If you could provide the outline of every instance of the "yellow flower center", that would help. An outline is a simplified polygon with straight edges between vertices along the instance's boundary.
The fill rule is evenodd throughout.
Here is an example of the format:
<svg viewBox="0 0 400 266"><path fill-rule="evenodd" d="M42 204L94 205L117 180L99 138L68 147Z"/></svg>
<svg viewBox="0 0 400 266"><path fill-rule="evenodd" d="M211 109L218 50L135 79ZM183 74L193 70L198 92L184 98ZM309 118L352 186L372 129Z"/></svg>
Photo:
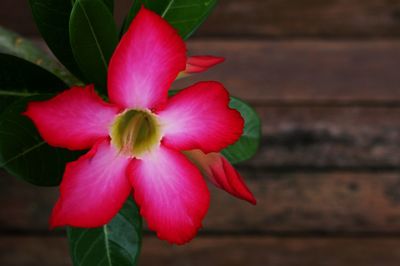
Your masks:
<svg viewBox="0 0 400 266"><path fill-rule="evenodd" d="M117 116L110 130L111 142L114 146L120 150L120 152L126 155L137 157L151 150L159 144L161 139L161 132L156 115L147 110L142 110L132 109L124 112Z"/></svg>

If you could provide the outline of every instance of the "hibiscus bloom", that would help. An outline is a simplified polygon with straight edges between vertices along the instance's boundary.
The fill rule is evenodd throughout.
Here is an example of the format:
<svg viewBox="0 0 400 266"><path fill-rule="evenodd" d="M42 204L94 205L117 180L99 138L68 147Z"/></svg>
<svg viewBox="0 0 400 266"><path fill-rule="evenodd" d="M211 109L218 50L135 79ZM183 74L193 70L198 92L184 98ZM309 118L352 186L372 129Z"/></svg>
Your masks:
<svg viewBox="0 0 400 266"><path fill-rule="evenodd" d="M209 206L209 191L199 169L217 186L238 197L255 203L255 199L233 167L218 152L237 141L242 134L244 122L239 112L228 107L229 95L222 85L216 82L201 82L187 88L168 99L168 90L178 75L194 64L204 68L219 62L187 61L185 44L174 29L157 14L142 8L117 47L110 61L108 73L108 94L110 103L105 102L94 92L94 86L74 87L47 101L29 103L25 114L33 121L44 140L52 146L76 150L91 149L76 161L67 164L60 188L60 196L53 210L50 222L52 228L65 225L88 228L101 226L109 222L118 212L131 193L150 229L157 232L158 237L173 243L182 244L192 239L199 228ZM189 69L187 73L197 72Z"/></svg>

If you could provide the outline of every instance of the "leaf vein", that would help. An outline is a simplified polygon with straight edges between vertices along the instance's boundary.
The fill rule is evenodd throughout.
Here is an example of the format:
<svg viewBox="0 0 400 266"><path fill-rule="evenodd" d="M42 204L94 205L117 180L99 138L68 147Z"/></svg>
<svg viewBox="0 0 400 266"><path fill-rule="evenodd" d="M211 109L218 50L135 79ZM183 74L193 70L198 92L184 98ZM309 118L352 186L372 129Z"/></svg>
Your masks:
<svg viewBox="0 0 400 266"><path fill-rule="evenodd" d="M111 254L109 253L111 252L108 241L109 241L108 231L107 229L107 225L104 225L103 228L104 235L104 239L106 251L107 259L109 263L110 266L112 266Z"/></svg>
<svg viewBox="0 0 400 266"><path fill-rule="evenodd" d="M79 1L78 3L81 7L83 13L85 17L88 22L88 26L89 26L91 32L96 44L96 46L100 54L101 60L105 69L105 72L107 72L108 65L105 58L98 40L94 30L94 28L93 28L88 15L85 9L81 3Z"/></svg>
<svg viewBox="0 0 400 266"><path fill-rule="evenodd" d="M167 13L171 7L175 2L175 0L171 0L167 6L166 7L161 16L162 17L164 18Z"/></svg>

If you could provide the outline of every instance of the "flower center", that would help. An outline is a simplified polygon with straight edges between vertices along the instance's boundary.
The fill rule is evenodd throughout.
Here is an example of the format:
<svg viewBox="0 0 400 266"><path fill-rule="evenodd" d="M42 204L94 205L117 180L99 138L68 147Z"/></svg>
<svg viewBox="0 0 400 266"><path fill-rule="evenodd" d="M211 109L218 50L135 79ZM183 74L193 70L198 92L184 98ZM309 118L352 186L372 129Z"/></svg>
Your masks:
<svg viewBox="0 0 400 266"><path fill-rule="evenodd" d="M126 155L137 157L157 146L160 142L161 138L161 131L156 116L147 110L143 110L131 109L133 110L128 110L118 115L113 124L110 132L112 144L116 147L123 153Z"/></svg>

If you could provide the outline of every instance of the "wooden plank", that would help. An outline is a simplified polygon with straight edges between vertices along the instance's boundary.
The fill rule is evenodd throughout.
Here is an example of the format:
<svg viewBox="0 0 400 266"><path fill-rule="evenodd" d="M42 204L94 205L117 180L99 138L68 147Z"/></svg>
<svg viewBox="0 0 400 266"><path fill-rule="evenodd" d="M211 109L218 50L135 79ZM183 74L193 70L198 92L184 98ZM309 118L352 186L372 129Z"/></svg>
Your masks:
<svg viewBox="0 0 400 266"><path fill-rule="evenodd" d="M58 196L57 188L38 187L31 185L14 177L11 177L2 170L0 170L0 196L1 200L0 205L0 231L19 230L25 231L38 230L48 231L48 223L51 211L55 203Z"/></svg>
<svg viewBox="0 0 400 266"><path fill-rule="evenodd" d="M346 173L342 172L328 173L271 173L259 171L261 172L241 172L259 203L254 207L245 202L239 201L219 191L213 190L210 210L204 223L204 230L215 231L264 233L273 232L301 232L350 233L354 232L365 233L387 233L400 231L400 210L399 191L400 177L399 173Z"/></svg>
<svg viewBox="0 0 400 266"><path fill-rule="evenodd" d="M18 236L0 236L0 264L10 266L73 266L69 255L68 246L66 238L58 237L40 237Z"/></svg>
<svg viewBox="0 0 400 266"><path fill-rule="evenodd" d="M145 239L142 256L139 262L143 265L149 266L168 265L172 266L189 265L198 266L202 265L225 266L239 266L243 265L254 266L324 266L328 265L353 266L376 266L380 265L391 266L398 266L400 261L399 246L400 241L396 239L335 239L313 238L308 239L296 238L274 238L224 237L222 238L197 238L189 245L174 247L168 246L164 243L156 239Z"/></svg>
<svg viewBox="0 0 400 266"><path fill-rule="evenodd" d="M244 1L236 0L220 0L216 10L200 30L199 36L233 36L237 37L250 36L263 36L275 38L296 37L352 38L357 37L391 37L400 36L399 1L365 0L332 0L328 1L308 0L299 0L295 1L285 0L248 0Z"/></svg>
<svg viewBox="0 0 400 266"><path fill-rule="evenodd" d="M267 41L207 41L197 40L189 43L189 53L193 55L200 54L210 54L223 56L227 59L225 63L204 74L196 76L190 79L186 79L175 84L174 88L183 88L198 80L215 80L223 82L232 94L247 100L260 103L273 101L277 104L282 102L297 103L326 103L391 102L400 100L400 77L398 73L400 58L400 41L344 41L340 42L312 41L279 41L275 42Z"/></svg>
<svg viewBox="0 0 400 266"><path fill-rule="evenodd" d="M198 55L211 54L225 57L227 61L206 73L200 74L175 82L173 88L180 89L191 85L199 81L212 80L221 81L233 95L260 105L318 105L322 106L381 105L400 106L400 77L398 73L400 58L400 41L396 40L386 41L268 41L213 40L193 40L188 43L188 50L190 55ZM45 49L45 44L37 39L37 43Z"/></svg>
<svg viewBox="0 0 400 266"><path fill-rule="evenodd" d="M352 173L348 172L318 173L275 173L259 171L241 172L258 200L257 206L253 206L247 203L234 198L224 192L211 187L211 205L207 216L204 222L204 232L268 233L290 232L361 233L365 232L376 233L400 233L400 172L386 173L381 172L369 173ZM40 188L31 186L10 177L2 176L0 180L0 230L4 232L27 231L36 231L47 232L49 214L57 196L56 189Z"/></svg>
<svg viewBox="0 0 400 266"><path fill-rule="evenodd" d="M393 238L372 239L368 238L305 238L241 237L198 237L189 244L182 246L171 246L153 237L145 237L141 256L138 265L155 266L162 265L171 266L193 265L234 266L244 265L253 266L324 266L329 265L352 266L376 266L380 265L391 266L398 266L400 259L400 240ZM66 240L60 237L53 238L49 237L9 237L0 237L0 264L10 266L71 266Z"/></svg>
<svg viewBox="0 0 400 266"><path fill-rule="evenodd" d="M201 28L197 36L216 36L253 37L262 36L278 38L297 37L351 38L358 37L368 38L375 37L399 37L400 33L399 5L398 1L365 0L332 0L328 1L302 0L293 1L259 0L220 0L218 5L214 12ZM24 34L37 34L30 12L27 1L2 0L0 8L0 24L13 28ZM127 11L132 0L118 0L116 4L116 16L119 23Z"/></svg>
<svg viewBox="0 0 400 266"><path fill-rule="evenodd" d="M258 154L251 160L242 165L263 168L284 169L312 168L317 169L337 168L369 169L398 168L400 164L400 124L398 120L400 116L400 108L382 107L314 107L302 106L294 107L257 106L256 110L261 117L263 130L263 140Z"/></svg>

